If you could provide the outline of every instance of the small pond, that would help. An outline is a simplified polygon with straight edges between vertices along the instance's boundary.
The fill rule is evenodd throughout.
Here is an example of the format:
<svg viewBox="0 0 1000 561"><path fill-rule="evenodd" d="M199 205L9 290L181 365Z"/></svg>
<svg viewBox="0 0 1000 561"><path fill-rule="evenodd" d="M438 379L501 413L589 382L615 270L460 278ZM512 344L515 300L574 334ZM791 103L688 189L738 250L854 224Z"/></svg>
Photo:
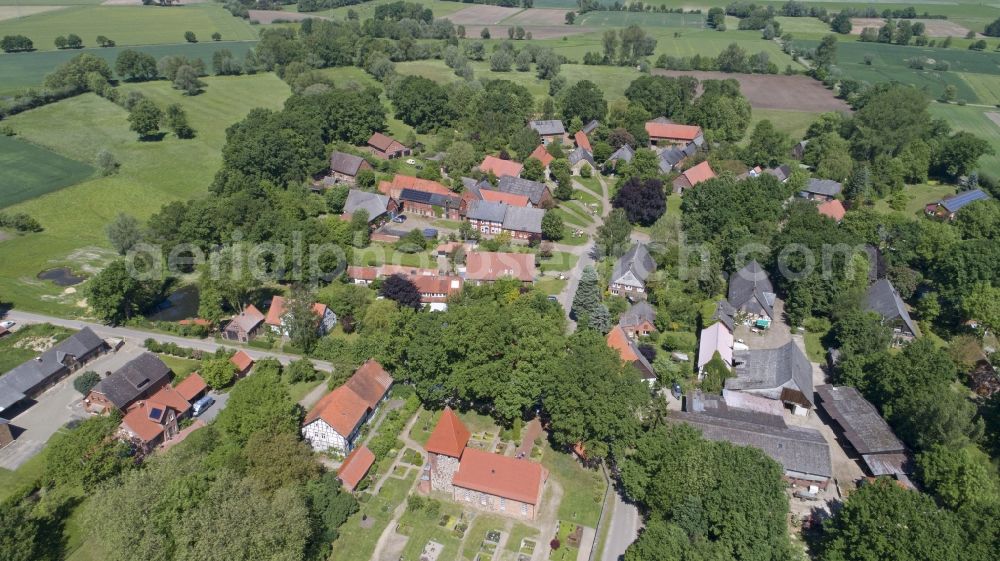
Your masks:
<svg viewBox="0 0 1000 561"><path fill-rule="evenodd" d="M152 321L177 321L197 316L200 299L198 287L194 285L187 285L175 291L159 304L155 312L148 316L148 319Z"/></svg>
<svg viewBox="0 0 1000 561"><path fill-rule="evenodd" d="M81 283L86 277L73 274L71 269L63 267L64 268L55 268L40 272L36 277L43 280L48 280L59 286L72 286Z"/></svg>

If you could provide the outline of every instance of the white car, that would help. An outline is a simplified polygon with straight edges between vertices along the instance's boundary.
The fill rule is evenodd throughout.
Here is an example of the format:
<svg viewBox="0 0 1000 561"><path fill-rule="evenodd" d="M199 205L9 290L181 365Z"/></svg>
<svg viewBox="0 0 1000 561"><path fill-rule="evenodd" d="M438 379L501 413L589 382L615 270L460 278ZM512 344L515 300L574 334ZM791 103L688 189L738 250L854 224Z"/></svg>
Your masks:
<svg viewBox="0 0 1000 561"><path fill-rule="evenodd" d="M13 321L2 321L4 322L0 322L0 328L6 329L10 329L17 324Z"/></svg>
<svg viewBox="0 0 1000 561"><path fill-rule="evenodd" d="M415 159L411 159L413 158L406 160L406 163L410 165L415 165L416 163Z"/></svg>

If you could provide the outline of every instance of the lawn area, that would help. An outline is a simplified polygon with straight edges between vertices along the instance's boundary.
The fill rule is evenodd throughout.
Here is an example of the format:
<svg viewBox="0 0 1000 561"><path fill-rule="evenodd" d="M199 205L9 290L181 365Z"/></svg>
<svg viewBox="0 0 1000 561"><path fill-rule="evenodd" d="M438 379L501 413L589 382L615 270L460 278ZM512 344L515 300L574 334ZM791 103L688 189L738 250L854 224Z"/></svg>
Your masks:
<svg viewBox="0 0 1000 561"><path fill-rule="evenodd" d="M67 329L49 324L35 324L31 325L25 325L12 334L0 339L0 373L4 373L23 363L39 355L39 351L34 349L32 345L45 342L44 347L38 347L42 350L46 349L68 337L73 332Z"/></svg>
<svg viewBox="0 0 1000 561"><path fill-rule="evenodd" d="M1000 125L992 121L986 116L985 112L1000 112L1000 108L989 108L962 106L951 104L932 103L929 108L932 116L945 119L951 124L954 130L970 132L990 142L997 154L982 157L979 161L980 170L994 177L1000 177ZM996 87L1000 88L1000 76Z"/></svg>
<svg viewBox="0 0 1000 561"><path fill-rule="evenodd" d="M562 280L552 277L546 277L536 281L534 286L543 293L549 295L557 295L564 290L569 280Z"/></svg>
<svg viewBox="0 0 1000 561"><path fill-rule="evenodd" d="M409 435L411 439L424 446L429 438L431 433L435 427L441 413L440 411L433 411L421 408L418 413L418 419L411 428Z"/></svg>
<svg viewBox="0 0 1000 561"><path fill-rule="evenodd" d="M826 364L826 350L820 341L826 336L827 332L814 332L806 331L804 338L805 348L807 356L811 362L822 364Z"/></svg>
<svg viewBox="0 0 1000 561"><path fill-rule="evenodd" d="M961 78L972 90L981 103L992 105L1000 104L1000 76L995 75L962 72L958 74Z"/></svg>
<svg viewBox="0 0 1000 561"><path fill-rule="evenodd" d="M655 13L620 11L591 11L578 16L575 21L575 25L586 27L627 27L631 25L638 25L644 27L681 27L704 28L706 16L701 14Z"/></svg>
<svg viewBox="0 0 1000 561"><path fill-rule="evenodd" d="M257 41L227 41L217 42L207 41L196 43L180 43L161 45L145 45L128 47L90 48L76 50L38 51L0 56L0 95L11 93L25 88L39 86L43 83L45 76L52 72L59 66L78 54L85 53L99 56L107 61L113 70L115 61L121 52L128 49L135 50L149 54L158 60L169 55L178 55L190 58L201 58L205 63L207 68L211 68L213 53L226 48L239 60L243 60L246 53L256 45Z"/></svg>
<svg viewBox="0 0 1000 561"><path fill-rule="evenodd" d="M906 186L904 192L909 195L909 199L902 214L908 217L913 217L922 214L923 210L926 205L939 200L946 196L954 194L956 190L955 186L944 184L922 184L924 185ZM885 213L899 213L890 208L888 199L883 199L876 202L874 206L875 210Z"/></svg>
<svg viewBox="0 0 1000 561"><path fill-rule="evenodd" d="M327 375L324 374L324 378L319 381L305 381L289 385L289 394L294 402L298 402L319 385L325 385L327 380Z"/></svg>
<svg viewBox="0 0 1000 561"><path fill-rule="evenodd" d="M593 176L589 178L579 177L575 177L574 180L581 184L589 191L598 198L602 195L602 189L598 178Z"/></svg>
<svg viewBox="0 0 1000 561"><path fill-rule="evenodd" d="M680 219L682 214L681 211L682 197L677 195L669 195L667 198L667 208L665 214Z"/></svg>
<svg viewBox="0 0 1000 561"><path fill-rule="evenodd" d="M754 109L752 113L751 122L747 129L744 141L748 141L749 137L757 123L764 120L770 120L776 130L789 134L793 140L798 141L804 136L810 124L818 118L819 114L805 111L795 111L764 109Z"/></svg>
<svg viewBox="0 0 1000 561"><path fill-rule="evenodd" d="M86 94L16 115L4 121L25 139L74 160L92 162L99 149L106 148L122 163L118 173L108 177L94 178L11 207L10 212L25 212L39 220L46 231L0 242L0 261L6 265L0 272L0 294L20 308L61 315L78 316L85 310L77 305L77 295L63 295L63 288L36 280L36 273L59 265L92 274L113 257L105 237L104 228L122 210L144 220L168 202L204 195L220 163L226 128L255 107L279 108L289 93L288 86L271 73L250 76L205 78L206 91L195 97L183 96L164 81L121 86L122 91L139 90L162 107L170 103L181 103L198 135L193 139L181 140L169 135L160 142L140 142L128 128L125 109L93 94Z"/></svg>
<svg viewBox="0 0 1000 561"><path fill-rule="evenodd" d="M0 468L0 502L4 501L15 491L23 485L29 484L36 478L42 475L45 469L45 451L43 451L28 460L24 463L15 471Z"/></svg>
<svg viewBox="0 0 1000 561"><path fill-rule="evenodd" d="M507 542L506 549L511 552L518 552L522 540L526 538L538 541L539 537L539 533L537 529L521 523L515 523L511 531Z"/></svg>
<svg viewBox="0 0 1000 561"><path fill-rule="evenodd" d="M49 150L9 136L0 136L0 167L4 172L0 177L0 209L78 183L91 176L94 170L90 165L63 157Z"/></svg>
<svg viewBox="0 0 1000 561"><path fill-rule="evenodd" d="M163 354L156 355L166 364L175 375L174 384L178 383L195 371L200 367L200 362L196 360L179 357Z"/></svg>
<svg viewBox="0 0 1000 561"><path fill-rule="evenodd" d="M331 559L339 561L368 561L374 551L377 540L390 521L393 510L404 501L417 475L418 470L411 470L410 476L402 480L390 478L381 489L378 495L374 496L360 506L359 511L350 517L340 529L340 536L333 544ZM364 517L368 518L362 523Z"/></svg>
<svg viewBox="0 0 1000 561"><path fill-rule="evenodd" d="M210 42L212 33L219 32L225 40L256 40L257 34L247 20L234 17L219 4L207 3L172 7L168 9L152 6L82 6L42 13L19 19L0 21L0 35L21 34L29 37L37 50L55 50L54 40L58 36L74 33L82 38L85 46L96 46L96 36L101 35L107 36L121 46L179 43L185 43L184 33L191 30L201 42Z"/></svg>
<svg viewBox="0 0 1000 561"><path fill-rule="evenodd" d="M417 560L429 540L433 540L443 546L440 559L451 559L457 557L460 540L459 535L455 531L455 526L462 513L461 507L448 501L439 501L440 509L437 515L428 512L424 509L416 511L408 507L406 511L399 521L396 532L410 536L402 552L401 559L411 560ZM447 517L445 526L440 524Z"/></svg>
<svg viewBox="0 0 1000 561"><path fill-rule="evenodd" d="M809 33L826 34L831 33L830 26L816 18L802 17L784 17L780 16L775 18L776 22L780 24L781 33L790 33L797 35L804 33Z"/></svg>
<svg viewBox="0 0 1000 561"><path fill-rule="evenodd" d="M436 257L428 252L423 252L411 254L395 250L390 244L374 243L366 248L353 250L351 260L352 265L365 266L374 266L386 264L400 265L409 267L436 268Z"/></svg>
<svg viewBox="0 0 1000 561"><path fill-rule="evenodd" d="M574 268L579 260L579 256L566 252L555 251L550 259L543 259L539 267L542 273L549 271L564 272L568 271Z"/></svg>
<svg viewBox="0 0 1000 561"><path fill-rule="evenodd" d="M583 189L574 189L573 194L573 199L580 201L590 208L595 208L597 210L601 210L601 202L599 197L594 195L592 191L588 188Z"/></svg>
<svg viewBox="0 0 1000 561"><path fill-rule="evenodd" d="M599 518L606 485L603 477L599 471L585 468L571 455L567 453L555 451L545 442L542 464L550 471L550 477L554 478L563 488L563 496L557 515L560 520L596 527Z"/></svg>

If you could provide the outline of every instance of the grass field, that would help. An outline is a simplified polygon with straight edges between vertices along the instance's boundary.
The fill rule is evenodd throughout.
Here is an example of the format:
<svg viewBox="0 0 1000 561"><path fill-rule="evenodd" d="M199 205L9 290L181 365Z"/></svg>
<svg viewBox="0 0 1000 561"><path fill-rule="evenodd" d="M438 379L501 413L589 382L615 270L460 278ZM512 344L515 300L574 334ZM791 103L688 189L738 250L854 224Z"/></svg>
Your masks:
<svg viewBox="0 0 1000 561"><path fill-rule="evenodd" d="M97 35L105 35L121 46L178 43L184 42L184 32L193 31L200 41L210 41L211 33L220 32L224 40L251 40L257 38L257 33L246 20L234 17L218 3L165 8L150 6L82 6L39 14L20 19L0 21L0 36L14 33L26 35L32 40L37 50L55 50L54 40L57 36L75 33L83 39L85 46L94 46Z"/></svg>
<svg viewBox="0 0 1000 561"><path fill-rule="evenodd" d="M190 122L198 133L195 139L180 140L170 135L160 142L139 142L128 128L125 109L90 93L20 114L5 121L26 139L73 159L90 162L101 147L110 150L122 164L117 175L90 180L16 205L10 210L27 212L41 222L46 231L0 242L0 295L22 308L78 316L83 309L62 299L51 284L37 282L35 274L53 266L65 265L86 269L89 254L107 252L104 226L123 210L144 220L169 201L190 199L204 194L221 162L221 151L226 128L256 107L279 108L290 91L274 74L259 74L254 76L206 78L206 92L195 97L183 96L164 81L122 86L122 90L140 90L162 107L178 102L186 109Z"/></svg>
<svg viewBox="0 0 1000 561"><path fill-rule="evenodd" d="M576 18L574 25L589 27L626 27L630 25L639 25L643 27L682 27L705 28L705 14L697 14L655 13L616 11L595 11L583 14Z"/></svg>
<svg viewBox="0 0 1000 561"><path fill-rule="evenodd" d="M803 111L789 111L766 109L752 109L751 122L747 129L747 136L744 140L748 139L750 134L757 123L763 120L770 120L777 130L787 133L795 140L801 139L804 135L810 124L816 120L820 114Z"/></svg>
<svg viewBox="0 0 1000 561"><path fill-rule="evenodd" d="M990 142L997 154L982 157L979 162L980 170L994 177L1000 177L1000 127L984 114L989 111L1000 111L1000 109L992 108L961 106L950 104L931 103L930 110L932 115L946 120L952 125L953 129L972 133Z"/></svg>
<svg viewBox="0 0 1000 561"><path fill-rule="evenodd" d="M780 25L781 33L791 33L796 36L805 33L810 33L825 34L830 33L830 26L815 18L795 17L779 17L774 18Z"/></svg>
<svg viewBox="0 0 1000 561"><path fill-rule="evenodd" d="M995 75L968 73L958 73L958 75L969 87L974 93L979 102L984 104L995 105L1000 104L1000 75Z"/></svg>
<svg viewBox="0 0 1000 561"><path fill-rule="evenodd" d="M889 199L881 199L875 203L874 208L879 211L888 214L896 213L912 218L921 214L925 206L955 193L956 189L954 185L936 184L929 184L906 186L904 191L908 197L904 211L894 211L889 205Z"/></svg>
<svg viewBox="0 0 1000 561"><path fill-rule="evenodd" d="M558 509L557 517L561 520L568 521L592 527L596 527L600 514L604 492L606 487L605 482L599 471L582 467L571 454L563 452L556 452L545 443L542 463L550 472L551 477L563 487L563 497Z"/></svg>
<svg viewBox="0 0 1000 561"><path fill-rule="evenodd" d="M70 59L83 52L103 57L114 69L114 63L121 51L128 49L137 50L151 55L158 59L170 55L178 55L190 58L201 58L206 64L206 68L211 68L212 56L218 50L227 49L239 60L243 59L246 53L256 45L257 41L226 41L216 42L208 41L196 43L178 43L166 45L154 45L130 47L90 48L77 50L41 51L0 56L0 96L26 88L39 86L43 83L45 76Z"/></svg>
<svg viewBox="0 0 1000 561"><path fill-rule="evenodd" d="M63 157L46 149L12 137L0 136L0 175L0 209L77 183L91 176L95 170L87 164Z"/></svg>
<svg viewBox="0 0 1000 561"><path fill-rule="evenodd" d="M398 0L374 0L350 6L346 6L315 12L316 15L331 17L342 20L347 18L348 11L353 10L358 16L360 21L373 17L376 6L392 3ZM458 1L419 0L419 3L431 9L435 18L444 18L449 15L469 7L471 5ZM297 11L297 5L288 5L283 8L288 11Z"/></svg>

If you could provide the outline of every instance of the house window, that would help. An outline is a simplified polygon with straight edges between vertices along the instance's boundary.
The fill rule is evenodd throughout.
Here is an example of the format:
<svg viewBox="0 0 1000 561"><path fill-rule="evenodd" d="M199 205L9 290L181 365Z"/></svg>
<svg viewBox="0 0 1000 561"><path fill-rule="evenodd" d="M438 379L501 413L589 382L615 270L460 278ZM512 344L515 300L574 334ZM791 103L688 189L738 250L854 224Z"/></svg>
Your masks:
<svg viewBox="0 0 1000 561"><path fill-rule="evenodd" d="M485 506L488 504L488 498L486 494L480 494L480 505Z"/></svg>
<svg viewBox="0 0 1000 561"><path fill-rule="evenodd" d="M499 506L500 510L505 511L506 509L506 499L504 498L500 498L499 502Z"/></svg>
<svg viewBox="0 0 1000 561"><path fill-rule="evenodd" d="M527 516L528 512L528 509L527 504L522 503L521 508L521 514L525 516Z"/></svg>
<svg viewBox="0 0 1000 561"><path fill-rule="evenodd" d="M468 490L466 490L465 493L465 499L467 502L471 502L472 501L471 492Z"/></svg>

